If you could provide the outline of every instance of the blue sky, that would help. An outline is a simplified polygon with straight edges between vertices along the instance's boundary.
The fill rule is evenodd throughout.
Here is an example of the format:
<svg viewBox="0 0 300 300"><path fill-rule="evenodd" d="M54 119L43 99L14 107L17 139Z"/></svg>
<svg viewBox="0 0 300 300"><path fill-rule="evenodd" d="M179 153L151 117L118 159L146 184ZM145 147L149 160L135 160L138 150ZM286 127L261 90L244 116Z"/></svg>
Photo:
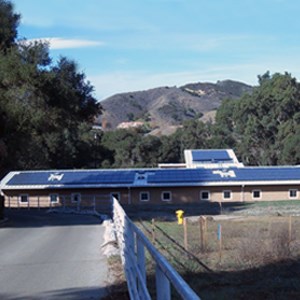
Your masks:
<svg viewBox="0 0 300 300"><path fill-rule="evenodd" d="M257 75L262 74L269 70L273 73L287 71L300 78L300 1L295 0L145 0L20 0L13 0L16 11L23 16L19 29L19 38L36 39L45 39L50 41L50 51L54 61L61 55L74 60L78 63L79 70L84 72L95 88L95 96L100 100L117 93L141 90L162 86L179 86L187 83L203 81L210 82L227 79L239 80L251 84L257 84Z"/></svg>

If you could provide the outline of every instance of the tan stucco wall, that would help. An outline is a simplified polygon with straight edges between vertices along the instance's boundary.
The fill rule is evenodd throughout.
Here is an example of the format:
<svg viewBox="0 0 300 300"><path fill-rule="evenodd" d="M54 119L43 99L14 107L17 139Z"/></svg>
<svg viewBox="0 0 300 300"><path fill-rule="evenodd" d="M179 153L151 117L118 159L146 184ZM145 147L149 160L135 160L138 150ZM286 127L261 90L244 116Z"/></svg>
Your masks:
<svg viewBox="0 0 300 300"><path fill-rule="evenodd" d="M248 186L244 187L244 201L268 201L289 200L294 200L289 198L289 190L292 189L297 189L298 191L298 196L295 200L300 199L300 186L265 186L247 187ZM261 199L253 199L252 194L253 189L254 190L260 190L261 192Z"/></svg>
<svg viewBox="0 0 300 300"><path fill-rule="evenodd" d="M209 191L210 195L209 201L216 202L233 202L246 201L244 202L262 201L290 200L289 195L289 189L295 189L299 190L297 199L300 199L300 186L236 186L234 187L161 187L131 188L97 189L86 189L82 190L78 189L68 190L45 190L11 191L4 191L5 195L6 206L17 207L47 207L51 206L49 194L55 194L59 195L59 203L52 203L52 206L59 206L63 205L70 206L75 206L78 204L71 201L71 194L76 193L81 193L81 205L92 206L95 201L97 207L107 203L110 198L111 193L119 193L121 204L136 204L151 203L155 204L170 203L176 204L181 203L195 203L208 200L201 200L200 195L201 191ZM171 201L162 201L161 196L163 192L172 192ZM150 201L140 201L140 192L148 192L150 196ZM19 203L19 196L22 194L27 194L29 197L29 203ZM261 199L253 199L252 194L253 190L261 190ZM223 199L223 194L224 190L231 191L232 199Z"/></svg>

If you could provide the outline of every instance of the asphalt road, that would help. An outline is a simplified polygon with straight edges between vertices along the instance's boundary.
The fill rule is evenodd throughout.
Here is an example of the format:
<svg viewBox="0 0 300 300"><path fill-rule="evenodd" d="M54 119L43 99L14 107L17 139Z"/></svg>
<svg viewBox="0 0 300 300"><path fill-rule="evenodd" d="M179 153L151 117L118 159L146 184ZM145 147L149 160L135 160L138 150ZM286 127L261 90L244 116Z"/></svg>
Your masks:
<svg viewBox="0 0 300 300"><path fill-rule="evenodd" d="M47 214L43 212L24 211L7 212L10 221L0 226L0 299L4 300L67 299L99 299L107 293L105 286L107 285L107 265L106 258L101 255L101 245L103 241L104 228L96 217L88 216L53 214Z"/></svg>

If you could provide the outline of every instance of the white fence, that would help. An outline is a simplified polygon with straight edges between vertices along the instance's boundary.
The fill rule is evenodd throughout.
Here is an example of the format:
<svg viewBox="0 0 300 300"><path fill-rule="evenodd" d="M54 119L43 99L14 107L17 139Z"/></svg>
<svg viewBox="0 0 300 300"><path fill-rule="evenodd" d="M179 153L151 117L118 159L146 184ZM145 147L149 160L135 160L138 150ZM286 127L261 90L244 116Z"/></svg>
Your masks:
<svg viewBox="0 0 300 300"><path fill-rule="evenodd" d="M171 266L165 258L160 254L143 233L127 216L117 200L114 197L113 202L113 219L117 238L120 249L120 252L128 287L130 298L134 300L137 299L151 299L151 298L147 285L147 283L145 248L148 251L155 265L155 275L156 299L161 300L167 300L171 299L171 285L184 300L201 300L196 294L176 271Z"/></svg>

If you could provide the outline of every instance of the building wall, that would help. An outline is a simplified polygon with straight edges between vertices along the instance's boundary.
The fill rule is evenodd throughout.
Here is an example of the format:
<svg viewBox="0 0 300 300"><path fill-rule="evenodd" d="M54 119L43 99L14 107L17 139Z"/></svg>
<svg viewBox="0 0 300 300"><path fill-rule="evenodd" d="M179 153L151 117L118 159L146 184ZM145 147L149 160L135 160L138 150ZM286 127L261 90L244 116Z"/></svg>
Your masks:
<svg viewBox="0 0 300 300"><path fill-rule="evenodd" d="M259 186L253 187L245 186L244 189L244 201L248 202L251 201L269 201L290 200L295 200L300 199L300 186L294 185L295 186L290 185L292 186ZM252 191L256 190L261 191L261 198L257 198L257 199L253 198ZM297 190L297 197L295 198L290 198L289 194L289 190Z"/></svg>
<svg viewBox="0 0 300 300"><path fill-rule="evenodd" d="M5 207L21 208L25 208L29 207L33 208L54 207L62 207L62 206L75 208L79 205L79 201L74 201L75 199L74 194L80 194L80 207L95 207L97 208L106 207L109 205L111 194L117 194L120 198L121 203L128 203L128 193L127 189L120 189L103 189L99 190L91 189L76 189L68 190L64 189L58 190L54 189L48 190L26 190L22 191L18 190L14 191L4 191L5 197ZM50 195L57 195L57 203L51 202ZM22 195L27 195L28 202L24 203L21 202Z"/></svg>
<svg viewBox="0 0 300 300"><path fill-rule="evenodd" d="M109 205L109 201L112 194L118 196L121 204L136 204L151 203L156 204L171 203L175 204L186 203L196 203L201 201L224 202L238 202L269 201L300 199L300 186L237 186L233 187L156 187L134 188L92 189L54 190L4 191L5 195L5 205L8 207L57 207L65 206L70 207L76 207L79 203L72 200L72 195L79 193L81 197L79 205L83 206L100 208ZM50 194L56 194L58 199L57 203L50 201ZM28 200L27 204L20 201L21 195L28 195ZM296 197L290 198L289 191L295 189ZM253 198L254 190L259 197ZM163 195L168 197L163 200ZM226 193L227 198L224 197Z"/></svg>

